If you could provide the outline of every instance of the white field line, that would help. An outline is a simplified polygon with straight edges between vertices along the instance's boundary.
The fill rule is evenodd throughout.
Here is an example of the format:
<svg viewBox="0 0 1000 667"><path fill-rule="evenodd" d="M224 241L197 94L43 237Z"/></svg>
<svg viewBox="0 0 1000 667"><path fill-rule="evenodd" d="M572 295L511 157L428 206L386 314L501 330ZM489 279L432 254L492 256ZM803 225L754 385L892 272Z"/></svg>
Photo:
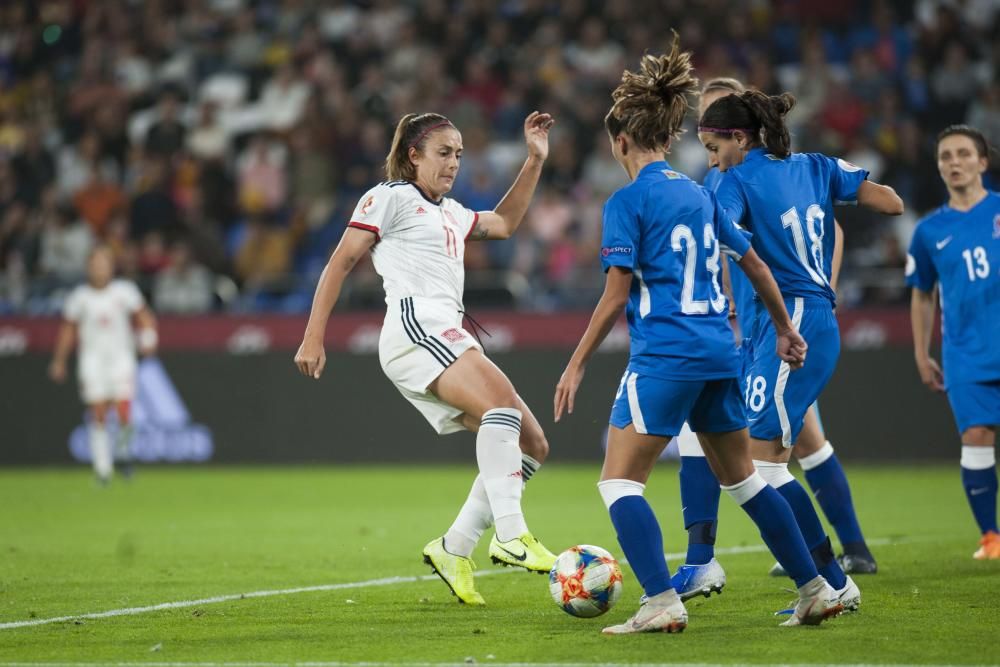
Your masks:
<svg viewBox="0 0 1000 667"><path fill-rule="evenodd" d="M417 576L399 576L361 581L299 587L285 589L267 590L217 596L192 600L186 600L74 615L0 623L0 630L4 630L74 621L99 619L194 607L246 599L372 587L437 580L437 574ZM715 552L719 555L732 555L767 552L766 544L717 548ZM397 664L391 663L294 663L302 667L322 667L338 665L366 665ZM517 567L477 571L474 576L478 577L502 574L520 571ZM881 538L867 541L871 545L878 546L904 541ZM686 557L686 552L664 554L669 561ZM232 663L232 667L259 665L266 667L270 663ZM0 667L6 666L11 667L17 663L0 663ZM48 664L55 665L61 663L23 663L35 665ZM206 667L210 665L219 665L231 663L203 663ZM181 663L189 665L197 665L202 663ZM408 665L416 665L420 663L404 663ZM71 663L78 666L86 663ZM173 663L162 663L165 667Z"/></svg>
<svg viewBox="0 0 1000 667"><path fill-rule="evenodd" d="M0 667L465 667L472 663L460 662L343 662L330 662L122 662L81 662L77 663L61 662L18 662L0 663ZM507 663L488 660L480 663L492 667L570 667L574 665L584 665L588 667L761 667L761 665L704 663L612 663L608 662L586 663ZM881 664L864 664L805 663L793 665L774 665L770 667L991 667L988 665L963 665L959 666L943 665Z"/></svg>

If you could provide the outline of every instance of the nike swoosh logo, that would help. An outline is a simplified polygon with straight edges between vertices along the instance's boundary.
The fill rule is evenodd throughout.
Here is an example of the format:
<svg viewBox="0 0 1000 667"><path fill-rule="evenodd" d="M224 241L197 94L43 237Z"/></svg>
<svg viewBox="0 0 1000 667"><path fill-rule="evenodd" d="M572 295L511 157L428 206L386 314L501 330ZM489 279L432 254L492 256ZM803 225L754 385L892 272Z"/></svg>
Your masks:
<svg viewBox="0 0 1000 667"><path fill-rule="evenodd" d="M990 489L987 487L981 487L979 488L975 488L970 490L970 495L975 496L980 495L989 491Z"/></svg>
<svg viewBox="0 0 1000 667"><path fill-rule="evenodd" d="M950 243L953 237L950 236L940 241L935 244L937 249L940 250L942 249Z"/></svg>
<svg viewBox="0 0 1000 667"><path fill-rule="evenodd" d="M521 554L516 554L510 551L501 545L498 545L498 548L508 554L513 558L519 561L525 561L527 556L526 552L522 552Z"/></svg>

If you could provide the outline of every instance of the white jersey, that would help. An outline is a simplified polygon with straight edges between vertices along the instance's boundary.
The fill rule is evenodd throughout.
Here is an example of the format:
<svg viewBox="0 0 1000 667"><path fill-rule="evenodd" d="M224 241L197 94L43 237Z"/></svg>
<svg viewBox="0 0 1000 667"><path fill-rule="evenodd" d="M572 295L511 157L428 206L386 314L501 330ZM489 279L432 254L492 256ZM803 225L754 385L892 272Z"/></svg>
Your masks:
<svg viewBox="0 0 1000 667"><path fill-rule="evenodd" d="M65 319L76 324L79 338L78 355L81 366L87 363L112 363L125 358L134 360L136 352L131 316L144 307L144 299L135 284L126 280L114 280L100 290L88 285L82 285L74 289L65 303L64 310Z"/></svg>
<svg viewBox="0 0 1000 667"><path fill-rule="evenodd" d="M464 243L478 220L478 214L466 208L453 199L443 198L438 202L431 201L412 183L405 181L392 181L376 185L362 197L348 225L375 233L378 240L371 251L374 267L383 280L387 305L395 304L408 297L426 298L456 311L461 310L464 287Z"/></svg>

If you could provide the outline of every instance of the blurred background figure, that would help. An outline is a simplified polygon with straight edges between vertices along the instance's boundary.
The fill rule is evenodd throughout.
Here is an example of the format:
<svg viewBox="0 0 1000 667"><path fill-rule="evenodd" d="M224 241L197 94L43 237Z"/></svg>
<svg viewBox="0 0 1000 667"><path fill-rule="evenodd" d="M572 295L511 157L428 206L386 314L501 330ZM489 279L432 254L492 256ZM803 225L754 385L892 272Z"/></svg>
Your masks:
<svg viewBox="0 0 1000 667"><path fill-rule="evenodd" d="M131 475L131 457L129 451L131 432L130 410L136 384L136 349L145 355L155 352L158 337L154 318L135 284L129 281L114 278L114 257L108 246L97 246L90 254L87 264L87 283L74 289L66 301L63 324L59 332L53 359L49 368L49 376L59 384L67 378L67 361L73 347L77 346L78 370L81 398L90 410L89 440L92 465L99 483L106 484L111 480L116 458L122 466L123 475ZM113 446L107 423L109 413L113 408L116 412L118 428Z"/></svg>

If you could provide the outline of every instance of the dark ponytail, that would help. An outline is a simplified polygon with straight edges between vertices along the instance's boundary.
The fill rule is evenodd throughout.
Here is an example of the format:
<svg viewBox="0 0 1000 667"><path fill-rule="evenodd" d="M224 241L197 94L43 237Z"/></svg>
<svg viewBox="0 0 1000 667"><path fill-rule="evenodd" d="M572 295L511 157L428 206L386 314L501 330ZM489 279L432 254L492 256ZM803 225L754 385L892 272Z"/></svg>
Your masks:
<svg viewBox="0 0 1000 667"><path fill-rule="evenodd" d="M428 135L437 128L453 127L452 123L443 115L434 113L415 114L411 113L403 116L398 123L393 138L390 151L385 160L385 172L388 180L414 180L416 176L416 170L409 158L409 148L415 148L420 154L424 149Z"/></svg>
<svg viewBox="0 0 1000 667"><path fill-rule="evenodd" d="M699 131L720 134L730 134L734 131L739 130L749 134L752 144L763 144L770 153L780 158L786 158L790 153L790 135L785 122L785 115L795 106L795 98L788 92L773 97L756 90L748 90L738 95L730 95L715 101L706 110L699 123Z"/></svg>

